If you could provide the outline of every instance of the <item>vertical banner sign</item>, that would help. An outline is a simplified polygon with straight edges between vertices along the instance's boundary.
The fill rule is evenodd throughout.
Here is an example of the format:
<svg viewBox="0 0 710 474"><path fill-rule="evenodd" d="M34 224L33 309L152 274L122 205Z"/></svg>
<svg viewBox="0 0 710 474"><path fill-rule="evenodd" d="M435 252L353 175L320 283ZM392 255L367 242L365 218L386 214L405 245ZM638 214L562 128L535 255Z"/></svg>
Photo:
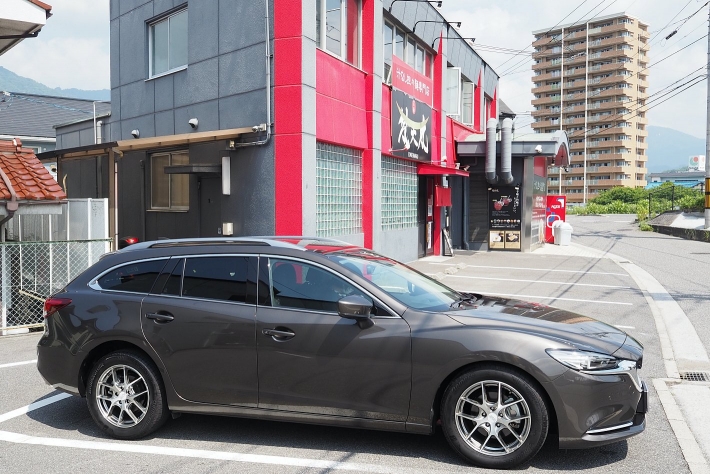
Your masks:
<svg viewBox="0 0 710 474"><path fill-rule="evenodd" d="M392 69L391 128L392 148L389 152L395 156L423 161L431 161L430 147L431 143L431 109L433 102L433 83L431 79L419 73L397 58L393 57Z"/></svg>
<svg viewBox="0 0 710 474"><path fill-rule="evenodd" d="M521 246L521 213L520 191L519 187L507 186L499 186L497 187L488 188L489 208L489 249L494 250L520 250Z"/></svg>

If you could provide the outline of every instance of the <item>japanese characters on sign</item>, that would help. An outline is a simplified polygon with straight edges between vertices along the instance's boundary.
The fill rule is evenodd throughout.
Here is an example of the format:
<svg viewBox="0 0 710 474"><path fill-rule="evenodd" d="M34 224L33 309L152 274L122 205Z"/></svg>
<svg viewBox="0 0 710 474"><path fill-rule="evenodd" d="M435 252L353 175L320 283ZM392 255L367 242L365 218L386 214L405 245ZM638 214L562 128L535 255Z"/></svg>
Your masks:
<svg viewBox="0 0 710 474"><path fill-rule="evenodd" d="M392 59L392 87L405 93L417 100L427 105L431 108L433 105L434 91L432 78L431 79L415 70L395 56Z"/></svg>
<svg viewBox="0 0 710 474"><path fill-rule="evenodd" d="M392 146L390 153L395 156L423 161L431 161L430 145L431 141L431 109L433 102L433 83L430 79L416 71L394 56L392 66L391 129Z"/></svg>
<svg viewBox="0 0 710 474"><path fill-rule="evenodd" d="M508 186L499 186L488 189L489 203L489 248L492 250L496 249L505 250L520 250L521 229L522 211L521 213L520 190L518 187Z"/></svg>
<svg viewBox="0 0 710 474"><path fill-rule="evenodd" d="M431 139L431 108L401 91L393 89L392 94L392 114L391 118L392 144L391 154L395 156L423 161L431 161L430 145Z"/></svg>

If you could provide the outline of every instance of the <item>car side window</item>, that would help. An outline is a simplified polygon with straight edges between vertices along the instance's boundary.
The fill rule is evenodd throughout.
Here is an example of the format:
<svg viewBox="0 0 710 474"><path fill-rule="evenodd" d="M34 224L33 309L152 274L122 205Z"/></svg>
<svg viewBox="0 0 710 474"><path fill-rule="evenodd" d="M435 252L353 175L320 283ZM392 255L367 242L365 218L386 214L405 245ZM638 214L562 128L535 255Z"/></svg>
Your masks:
<svg viewBox="0 0 710 474"><path fill-rule="evenodd" d="M157 279L153 287L152 294L158 294L179 296L181 292L181 282L185 259L183 258L173 258L163 269L160 275Z"/></svg>
<svg viewBox="0 0 710 474"><path fill-rule="evenodd" d="M103 275L97 282L100 288L106 290L120 291L138 293L150 293L153 285L168 259L161 259L127 264L117 268Z"/></svg>
<svg viewBox="0 0 710 474"><path fill-rule="evenodd" d="M195 257L186 259L182 288L182 296L245 303L255 298L247 293L253 295L254 291L248 291L250 280L249 257L230 257L221 256L217 257Z"/></svg>
<svg viewBox="0 0 710 474"><path fill-rule="evenodd" d="M271 258L269 264L271 279L271 297L273 306L330 312L338 312L338 301L344 297L352 295L360 295L368 299L370 298L354 286L338 276L330 272L313 265L295 261L275 259Z"/></svg>

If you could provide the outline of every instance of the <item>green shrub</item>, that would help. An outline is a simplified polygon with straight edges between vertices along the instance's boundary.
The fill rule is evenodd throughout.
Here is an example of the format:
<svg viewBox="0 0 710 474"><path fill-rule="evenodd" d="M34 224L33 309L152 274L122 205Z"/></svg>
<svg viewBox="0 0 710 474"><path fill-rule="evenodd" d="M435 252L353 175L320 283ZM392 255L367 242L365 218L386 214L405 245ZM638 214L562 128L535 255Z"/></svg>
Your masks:
<svg viewBox="0 0 710 474"><path fill-rule="evenodd" d="M643 222L639 225L639 229L642 231L654 231L653 227L648 224L644 222Z"/></svg>
<svg viewBox="0 0 710 474"><path fill-rule="evenodd" d="M704 207L704 200L703 196L699 192L697 196L688 195L683 197L676 202L679 209L685 212L699 212L703 211Z"/></svg>

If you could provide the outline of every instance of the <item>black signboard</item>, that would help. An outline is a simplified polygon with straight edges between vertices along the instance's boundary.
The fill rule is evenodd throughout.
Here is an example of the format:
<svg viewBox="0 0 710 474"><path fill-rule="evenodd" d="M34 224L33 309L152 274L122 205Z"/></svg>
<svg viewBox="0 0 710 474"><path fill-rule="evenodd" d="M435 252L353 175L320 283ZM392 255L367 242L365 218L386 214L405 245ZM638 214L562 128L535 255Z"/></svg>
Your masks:
<svg viewBox="0 0 710 474"><path fill-rule="evenodd" d="M494 250L520 250L521 226L522 215L520 197L520 188L511 186L496 186L488 189L489 221L489 249Z"/></svg>
<svg viewBox="0 0 710 474"><path fill-rule="evenodd" d="M391 154L395 156L423 161L431 161L430 147L431 141L431 108L423 102L417 100L397 89L392 89L392 97L391 126L392 144Z"/></svg>

